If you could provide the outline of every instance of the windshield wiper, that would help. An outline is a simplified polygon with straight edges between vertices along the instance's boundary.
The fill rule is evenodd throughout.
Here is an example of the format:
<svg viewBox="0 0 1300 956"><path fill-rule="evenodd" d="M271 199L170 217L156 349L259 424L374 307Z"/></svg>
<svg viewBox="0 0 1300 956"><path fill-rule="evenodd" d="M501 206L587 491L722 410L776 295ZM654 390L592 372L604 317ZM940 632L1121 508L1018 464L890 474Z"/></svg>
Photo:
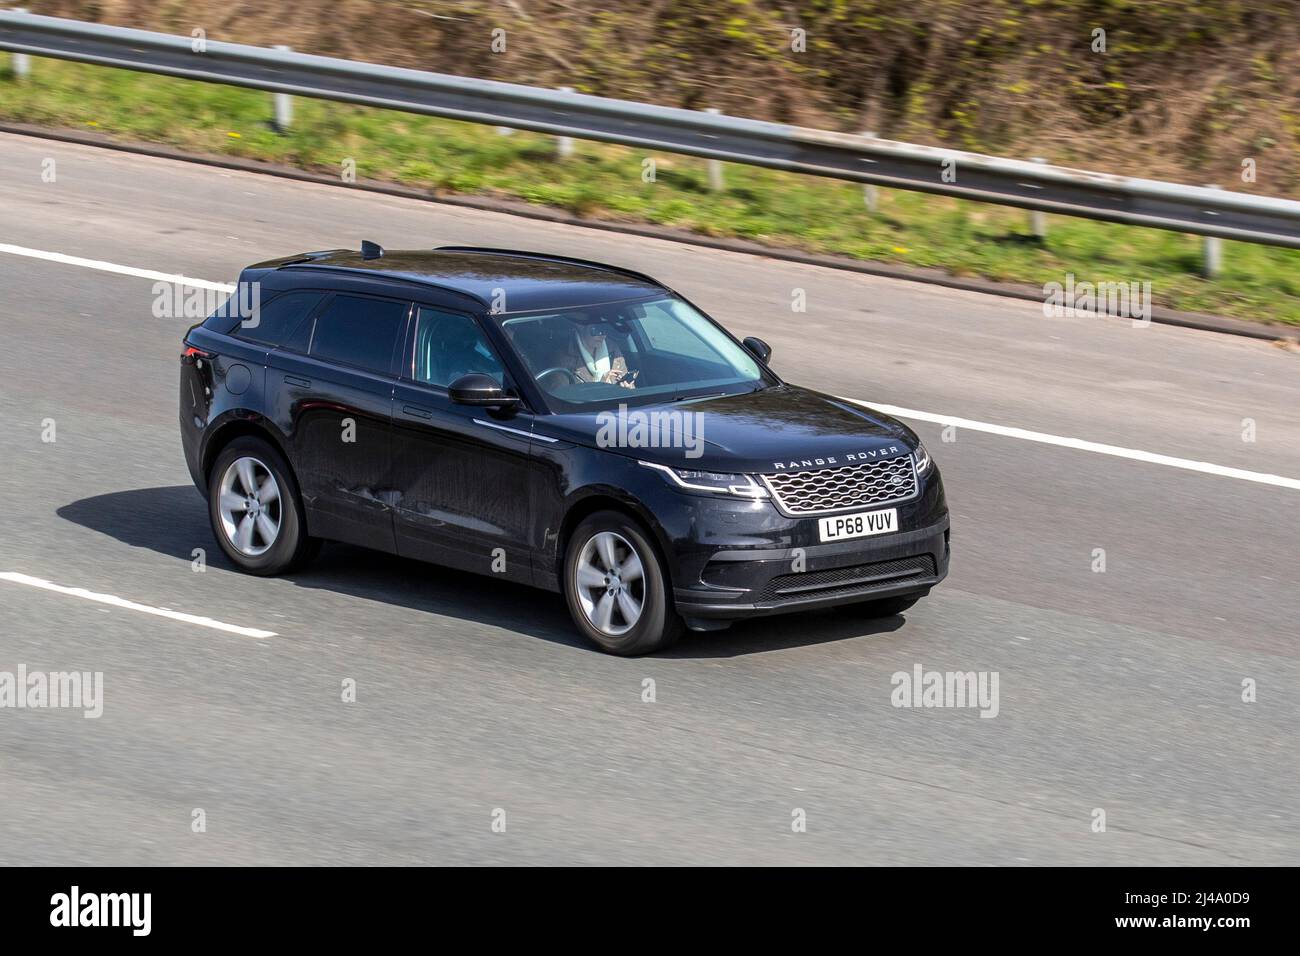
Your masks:
<svg viewBox="0 0 1300 956"><path fill-rule="evenodd" d="M720 397L724 397L731 393L725 392L700 395L678 395L671 399L669 403L675 403L686 400L700 400Z"/></svg>

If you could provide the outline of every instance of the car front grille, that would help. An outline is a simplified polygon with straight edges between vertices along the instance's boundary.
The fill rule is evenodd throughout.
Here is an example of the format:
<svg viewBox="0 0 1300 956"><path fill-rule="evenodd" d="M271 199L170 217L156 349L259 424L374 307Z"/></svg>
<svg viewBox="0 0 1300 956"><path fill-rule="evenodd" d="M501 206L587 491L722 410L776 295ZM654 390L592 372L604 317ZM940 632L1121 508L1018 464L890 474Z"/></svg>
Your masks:
<svg viewBox="0 0 1300 956"><path fill-rule="evenodd" d="M829 514L854 508L874 506L907 500L917 494L917 477L912 457L908 454L888 459L834 468L773 474L761 476L781 511L790 516Z"/></svg>
<svg viewBox="0 0 1300 956"><path fill-rule="evenodd" d="M782 598L815 598L870 591L915 579L934 578L937 573L935 559L930 553L903 558L824 570L779 575L770 580L757 597L760 602Z"/></svg>

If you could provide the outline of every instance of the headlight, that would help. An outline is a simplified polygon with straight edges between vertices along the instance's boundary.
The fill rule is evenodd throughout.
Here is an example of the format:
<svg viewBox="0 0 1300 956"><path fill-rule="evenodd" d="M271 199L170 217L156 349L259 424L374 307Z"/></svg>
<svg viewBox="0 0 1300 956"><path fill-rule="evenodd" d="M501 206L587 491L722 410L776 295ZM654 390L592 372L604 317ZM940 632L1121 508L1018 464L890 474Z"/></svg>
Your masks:
<svg viewBox="0 0 1300 956"><path fill-rule="evenodd" d="M913 454L914 463L918 475L925 473L929 468L931 464L930 456L922 444L918 443L917 447Z"/></svg>
<svg viewBox="0 0 1300 956"><path fill-rule="evenodd" d="M676 486L689 491L727 495L755 499L768 497L767 491L751 475L739 473L719 473L696 470L674 468L660 464L642 461L640 465L657 470Z"/></svg>

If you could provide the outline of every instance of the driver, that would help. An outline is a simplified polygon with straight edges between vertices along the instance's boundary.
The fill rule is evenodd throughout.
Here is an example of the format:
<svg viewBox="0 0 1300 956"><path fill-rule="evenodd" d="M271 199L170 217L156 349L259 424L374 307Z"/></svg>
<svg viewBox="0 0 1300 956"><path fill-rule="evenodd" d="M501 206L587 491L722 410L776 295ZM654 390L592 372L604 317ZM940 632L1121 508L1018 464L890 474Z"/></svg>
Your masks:
<svg viewBox="0 0 1300 956"><path fill-rule="evenodd" d="M585 324L577 327L573 335L573 347L563 364L570 369L578 380L584 382L604 382L630 388L635 388L635 373L630 374L625 359L615 343L608 339L604 325Z"/></svg>

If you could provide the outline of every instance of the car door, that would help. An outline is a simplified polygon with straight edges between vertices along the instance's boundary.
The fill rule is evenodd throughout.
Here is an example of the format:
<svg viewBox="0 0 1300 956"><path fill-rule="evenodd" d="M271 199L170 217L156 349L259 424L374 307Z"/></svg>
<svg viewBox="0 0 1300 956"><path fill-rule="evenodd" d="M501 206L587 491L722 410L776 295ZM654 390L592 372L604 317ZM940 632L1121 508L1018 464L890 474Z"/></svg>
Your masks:
<svg viewBox="0 0 1300 956"><path fill-rule="evenodd" d="M393 455L395 484L395 532L398 554L482 573L498 574L505 579L531 583L533 543L530 529L535 482L530 478L536 464L530 457L531 412L521 411L504 418L484 408L456 405L450 400L447 387L464 374L483 371L509 387L508 374L476 318L466 313L417 303L393 400Z"/></svg>
<svg viewBox="0 0 1300 956"><path fill-rule="evenodd" d="M334 292L318 307L313 317L294 332L293 339L268 355L268 385L276 394L276 420L288 422L288 451L299 485L311 535L388 551L395 550L392 515L393 486L391 479L392 402L395 369L411 309L411 301L349 292Z"/></svg>

